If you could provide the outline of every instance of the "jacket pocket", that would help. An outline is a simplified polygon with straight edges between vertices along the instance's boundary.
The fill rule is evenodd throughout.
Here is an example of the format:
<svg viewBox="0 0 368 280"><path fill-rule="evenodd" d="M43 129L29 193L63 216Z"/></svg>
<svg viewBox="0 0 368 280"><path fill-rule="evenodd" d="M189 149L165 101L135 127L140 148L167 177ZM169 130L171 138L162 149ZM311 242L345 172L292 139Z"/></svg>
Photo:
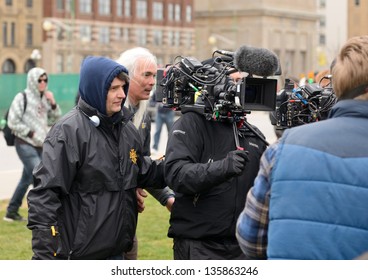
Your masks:
<svg viewBox="0 0 368 280"><path fill-rule="evenodd" d="M32 245L34 254L33 259L50 259L50 260L54 259L65 258L66 257L61 255L62 249L62 244L60 236L59 229L57 226L52 226L50 227L45 227L32 230Z"/></svg>

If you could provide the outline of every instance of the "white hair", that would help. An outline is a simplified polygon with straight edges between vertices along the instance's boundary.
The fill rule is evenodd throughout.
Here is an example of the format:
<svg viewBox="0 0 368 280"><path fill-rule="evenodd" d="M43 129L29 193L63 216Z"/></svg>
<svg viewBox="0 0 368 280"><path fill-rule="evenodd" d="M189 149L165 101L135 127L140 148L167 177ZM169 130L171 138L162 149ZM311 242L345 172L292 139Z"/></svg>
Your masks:
<svg viewBox="0 0 368 280"><path fill-rule="evenodd" d="M148 49L141 47L136 47L131 49L127 50L120 54L119 58L116 61L126 67L129 73L129 77L133 77L136 69L137 61L142 59L146 60L146 63L155 64L157 65L157 59Z"/></svg>
<svg viewBox="0 0 368 280"><path fill-rule="evenodd" d="M129 73L129 77L132 79L135 75L136 68L138 60L144 59L146 64L153 64L157 65L157 59L148 49L141 47L136 47L122 52L116 62L126 67ZM138 109L135 113L133 120L133 123L138 130L146 113L148 105L148 100L140 100L138 104ZM128 93L128 97L125 102L125 107L129 108L131 104L129 97L129 91Z"/></svg>

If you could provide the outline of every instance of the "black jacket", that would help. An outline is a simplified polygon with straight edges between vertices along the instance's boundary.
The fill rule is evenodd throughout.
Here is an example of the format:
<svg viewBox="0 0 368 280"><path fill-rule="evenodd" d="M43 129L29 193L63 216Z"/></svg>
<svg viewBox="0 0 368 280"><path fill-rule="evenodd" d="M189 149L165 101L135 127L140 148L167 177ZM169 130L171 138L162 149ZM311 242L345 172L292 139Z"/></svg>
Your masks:
<svg viewBox="0 0 368 280"><path fill-rule="evenodd" d="M187 112L174 124L168 141L165 162L165 178L167 183L176 192L176 199L172 209L168 237L203 239L235 238L235 227L238 216L244 207L247 193L252 185L258 171L260 158L266 147L264 143L249 130L243 129L240 145L249 152L249 160L242 175L234 177L228 174L222 163L228 152L236 149L233 131L231 123L211 121L206 120L204 116L193 112Z"/></svg>
<svg viewBox="0 0 368 280"><path fill-rule="evenodd" d="M45 141L43 148L42 162L34 171L34 188L28 194L29 214L28 227L32 230L33 236L32 242L34 254L33 259L53 259L56 252L56 258L87 259L102 259L119 254L131 248L137 222L137 205L135 189L137 185L142 186L159 187L164 186L162 170L148 157L143 157L141 141L138 132L130 121L130 112L124 107L123 113L116 123L112 123L110 118L106 118L80 99L79 105L61 119L50 131ZM97 115L100 119L100 125L95 128L88 116ZM56 236L52 236L51 226L54 226L57 232Z"/></svg>

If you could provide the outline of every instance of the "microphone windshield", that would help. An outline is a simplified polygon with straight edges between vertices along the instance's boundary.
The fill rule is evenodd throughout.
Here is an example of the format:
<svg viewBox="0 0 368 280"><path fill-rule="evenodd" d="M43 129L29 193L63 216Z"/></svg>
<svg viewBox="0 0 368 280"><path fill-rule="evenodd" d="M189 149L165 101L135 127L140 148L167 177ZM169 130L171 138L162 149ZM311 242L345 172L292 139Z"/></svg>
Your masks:
<svg viewBox="0 0 368 280"><path fill-rule="evenodd" d="M242 46L235 52L234 57L234 64L237 70L251 74L264 77L273 76L279 67L279 61L277 55L273 52L267 49L263 48L258 48L247 46Z"/></svg>

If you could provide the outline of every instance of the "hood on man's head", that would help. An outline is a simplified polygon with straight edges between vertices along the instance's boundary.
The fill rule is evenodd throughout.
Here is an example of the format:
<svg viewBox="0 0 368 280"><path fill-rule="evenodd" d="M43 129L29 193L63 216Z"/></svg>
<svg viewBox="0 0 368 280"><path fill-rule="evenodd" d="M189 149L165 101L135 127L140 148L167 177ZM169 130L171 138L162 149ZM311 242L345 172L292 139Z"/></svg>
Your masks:
<svg viewBox="0 0 368 280"><path fill-rule="evenodd" d="M91 106L96 109L102 114L106 115L106 102L107 94L113 80L122 72L129 73L125 67L111 59L103 57L92 56L88 56L83 60L80 71L79 84L79 92L82 99ZM128 83L124 87L125 94L127 95L128 91Z"/></svg>
<svg viewBox="0 0 368 280"><path fill-rule="evenodd" d="M38 80L42 75L46 75L47 76L46 72L44 69L37 67L33 67L35 68L30 69L27 75L27 89L28 89L33 92L39 92L38 87ZM47 87L47 85L45 89L46 91Z"/></svg>

